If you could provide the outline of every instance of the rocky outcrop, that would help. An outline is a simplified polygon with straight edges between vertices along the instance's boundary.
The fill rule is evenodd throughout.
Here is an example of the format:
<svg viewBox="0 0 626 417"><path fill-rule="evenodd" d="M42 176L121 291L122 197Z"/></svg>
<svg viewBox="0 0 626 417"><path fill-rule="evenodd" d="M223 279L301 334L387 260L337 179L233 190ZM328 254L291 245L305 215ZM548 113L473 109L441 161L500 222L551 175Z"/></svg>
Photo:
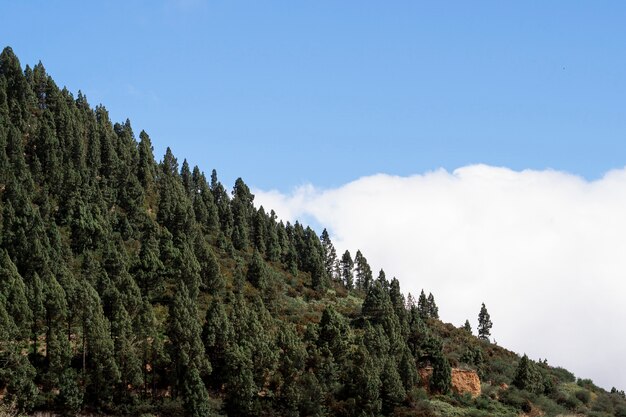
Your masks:
<svg viewBox="0 0 626 417"><path fill-rule="evenodd" d="M452 369L452 379L451 383L453 391L462 394L466 393L470 393L472 397L476 397L480 396L481 392L481 383L478 375L475 371L471 370L456 369Z"/></svg>
<svg viewBox="0 0 626 417"><path fill-rule="evenodd" d="M463 394L468 393L473 397L478 397L481 393L481 385L479 377L475 371L457 368L452 368L451 375L451 390L456 393ZM421 385L427 388L429 385L429 381L433 371L432 367L427 367L418 369L420 377Z"/></svg>

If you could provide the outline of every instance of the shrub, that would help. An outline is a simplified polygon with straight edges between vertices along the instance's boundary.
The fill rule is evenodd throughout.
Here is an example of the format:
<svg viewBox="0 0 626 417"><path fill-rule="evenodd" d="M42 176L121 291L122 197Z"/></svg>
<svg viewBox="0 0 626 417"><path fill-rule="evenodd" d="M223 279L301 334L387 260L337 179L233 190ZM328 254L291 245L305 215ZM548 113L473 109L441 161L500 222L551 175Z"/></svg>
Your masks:
<svg viewBox="0 0 626 417"><path fill-rule="evenodd" d="M612 414L604 412L598 411L592 411L587 414L588 417L612 417Z"/></svg>
<svg viewBox="0 0 626 417"><path fill-rule="evenodd" d="M592 380L590 379L584 379L578 378L577 381L577 385L584 388L591 389L595 387L595 386Z"/></svg>
<svg viewBox="0 0 626 417"><path fill-rule="evenodd" d="M407 416L416 417L437 417L438 415L433 409L428 400L422 400L417 402L411 412L406 414Z"/></svg>
<svg viewBox="0 0 626 417"><path fill-rule="evenodd" d="M530 393L512 387L507 390L503 391L500 395L500 402L511 406L519 410L526 412L531 412L531 403L528 397Z"/></svg>
<svg viewBox="0 0 626 417"><path fill-rule="evenodd" d="M482 410L474 409L470 409L465 415L468 417L490 417L493 415L488 412Z"/></svg>
<svg viewBox="0 0 626 417"><path fill-rule="evenodd" d="M475 406L477 409L486 410L490 408L491 406L491 400L488 396L484 395L481 395L475 399Z"/></svg>
<svg viewBox="0 0 626 417"><path fill-rule="evenodd" d="M535 405L543 411L546 415L551 416L563 415L567 414L567 410L563 407L559 405L553 400L545 396L539 396L534 400Z"/></svg>
<svg viewBox="0 0 626 417"><path fill-rule="evenodd" d="M589 391L585 390L580 390L575 393L575 397L579 400L584 404L588 404L590 402L591 398L591 394Z"/></svg>
<svg viewBox="0 0 626 417"><path fill-rule="evenodd" d="M406 393L409 400L409 402L416 402L428 399L428 395L427 391L423 388L414 387Z"/></svg>
<svg viewBox="0 0 626 417"><path fill-rule="evenodd" d="M492 385L490 384L482 384L481 389L482 395L483 395L490 398L490 399L495 400L498 398L498 393L500 388Z"/></svg>
<svg viewBox="0 0 626 417"><path fill-rule="evenodd" d="M571 410L576 410L582 403L575 397L577 396L565 396L562 403L559 403L568 409Z"/></svg>
<svg viewBox="0 0 626 417"><path fill-rule="evenodd" d="M551 368L551 373L555 376L556 376L559 381L564 382L575 382L576 380L574 374L569 371L561 367Z"/></svg>
<svg viewBox="0 0 626 417"><path fill-rule="evenodd" d="M607 401L595 401L592 407L592 411L605 413L608 414L613 414L614 412L613 405L611 402Z"/></svg>
<svg viewBox="0 0 626 417"><path fill-rule="evenodd" d="M617 405L615 408L615 413L614 411L615 417L626 417L626 405Z"/></svg>

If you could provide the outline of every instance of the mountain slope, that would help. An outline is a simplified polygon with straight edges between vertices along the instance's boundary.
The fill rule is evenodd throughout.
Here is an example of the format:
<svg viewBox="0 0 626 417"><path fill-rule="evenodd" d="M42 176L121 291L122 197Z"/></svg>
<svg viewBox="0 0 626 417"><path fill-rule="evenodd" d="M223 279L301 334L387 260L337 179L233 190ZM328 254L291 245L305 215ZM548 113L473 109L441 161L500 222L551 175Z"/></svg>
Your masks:
<svg viewBox="0 0 626 417"><path fill-rule="evenodd" d="M88 412L124 415L219 415L244 416L513 415L542 412L551 415L573 412L590 415L626 415L624 392L607 393L587 380L577 380L568 371L523 358L461 328L439 322L434 297L405 298L395 277L389 281L382 270L375 277L363 253L337 255L326 232L320 238L308 226L278 222L274 213L255 206L248 186L239 178L229 194L213 170L208 180L202 171L176 159L169 149L157 164L149 137L143 130L136 138L130 123L112 123L104 106L91 107L82 93L75 98L66 88L59 89L41 64L23 69L10 47L0 54L0 388L5 412L51 410L67 415ZM483 380L481 396L451 392L452 366L474 370ZM426 367L433 368L427 383L417 370Z"/></svg>

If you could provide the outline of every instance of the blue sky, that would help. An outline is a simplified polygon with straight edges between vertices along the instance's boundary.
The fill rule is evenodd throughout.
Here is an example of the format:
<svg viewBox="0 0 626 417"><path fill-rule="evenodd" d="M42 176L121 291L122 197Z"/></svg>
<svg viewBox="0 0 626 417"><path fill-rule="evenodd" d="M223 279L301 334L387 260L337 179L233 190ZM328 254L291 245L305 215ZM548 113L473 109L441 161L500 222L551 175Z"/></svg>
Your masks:
<svg viewBox="0 0 626 417"><path fill-rule="evenodd" d="M309 182L321 187L335 187L365 175L381 172L396 175L410 175L443 167L449 170L476 162L518 169L554 168L595 180L608 170L625 166L626 123L626 2L417 2L325 1L307 2L167 0L161 1L78 2L17 1L0 3L0 41L13 47L24 65L42 61L55 80L75 92L82 88L92 105L103 103L117 122L130 118L137 135L144 128L152 137L158 157L169 144L181 161L184 157L207 172L214 167L229 187L239 175L252 187L285 191Z"/></svg>

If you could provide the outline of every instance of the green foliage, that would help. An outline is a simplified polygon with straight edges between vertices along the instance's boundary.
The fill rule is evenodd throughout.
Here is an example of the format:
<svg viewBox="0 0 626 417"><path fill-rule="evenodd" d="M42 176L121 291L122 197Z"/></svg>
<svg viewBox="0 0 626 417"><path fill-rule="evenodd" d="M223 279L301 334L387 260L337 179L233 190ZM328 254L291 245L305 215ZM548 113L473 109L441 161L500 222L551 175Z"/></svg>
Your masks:
<svg viewBox="0 0 626 417"><path fill-rule="evenodd" d="M398 367L398 371L402 381L404 387L406 392L408 392L419 384L419 376L417 372L417 368L415 360L408 348L405 348L402 354Z"/></svg>
<svg viewBox="0 0 626 417"><path fill-rule="evenodd" d="M470 334L472 334L472 330L471 325L469 321L470 320L466 320L462 328Z"/></svg>
<svg viewBox="0 0 626 417"><path fill-rule="evenodd" d="M175 295L169 316L169 323L168 328L170 356L174 364L175 384L179 389L183 389L190 380L195 380L195 375L190 375L191 372L203 375L211 373L211 366L206 358L201 338L201 328L198 318L197 308L186 287L183 282Z"/></svg>
<svg viewBox="0 0 626 417"><path fill-rule="evenodd" d="M206 417L210 415L209 399L207 391L201 378L200 379L200 374L194 363L192 363L185 373L182 385L182 395L184 407L186 414L191 417Z"/></svg>
<svg viewBox="0 0 626 417"><path fill-rule="evenodd" d="M75 370L68 368L61 375L59 383L59 394L56 399L58 409L63 416L74 416L82 409L83 403L83 393L78 383L78 376Z"/></svg>
<svg viewBox="0 0 626 417"><path fill-rule="evenodd" d="M367 292L373 280L372 273L371 269L366 259L363 255L358 249L354 259L354 270L356 283L356 287L361 290Z"/></svg>
<svg viewBox="0 0 626 417"><path fill-rule="evenodd" d="M424 320L430 318L438 319L439 317L438 308L435 302L434 297L430 292L428 296L425 295L424 290L422 290L418 299L417 306L417 310L420 317Z"/></svg>
<svg viewBox="0 0 626 417"><path fill-rule="evenodd" d="M354 275L353 270L354 266L354 262L348 250L346 250L342 256L340 264L340 269L341 279L344 285L348 290L352 290L354 287Z"/></svg>
<svg viewBox="0 0 626 417"><path fill-rule="evenodd" d="M430 388L432 392L446 394L449 392L451 384L451 367L447 358L441 354L436 354L431 360L433 368L433 373L430 382Z"/></svg>
<svg viewBox="0 0 626 417"><path fill-rule="evenodd" d="M387 361L385 362L380 376L381 384L381 389L382 411L384 415L388 415L406 399L406 392L400 376L396 362L393 357L388 357Z"/></svg>
<svg viewBox="0 0 626 417"><path fill-rule="evenodd" d="M360 345L353 354L351 359L353 366L348 380L347 389L349 395L352 411L351 415L358 416L375 416L380 413L382 406L382 402L380 396L381 381L378 369L374 364L373 360L365 346Z"/></svg>
<svg viewBox="0 0 626 417"><path fill-rule="evenodd" d="M202 332L202 340L208 357L213 369L209 380L214 388L219 388L224 381L224 377L226 370L226 356L234 341L235 336L233 327L228 317L221 301L217 299L213 299L206 313L205 321Z"/></svg>
<svg viewBox="0 0 626 417"><path fill-rule="evenodd" d="M480 375L482 372L482 367L485 361L482 349L478 346L469 346L461 356L460 361L469 365L476 367Z"/></svg>
<svg viewBox="0 0 626 417"><path fill-rule="evenodd" d="M6 387L6 394L4 401L9 404L14 404L17 409L21 412L28 412L32 410L39 391L33 381L36 374L36 370L29 362L26 356L22 355L20 351L14 346L5 346L0 354L0 363L2 366L0 369L0 384ZM4 316L3 305L0 309L0 318L6 325L6 319L2 320L2 316Z"/></svg>
<svg viewBox="0 0 626 417"><path fill-rule="evenodd" d="M257 389L254 379L251 352L247 349L235 345L227 351L226 358L227 367L225 377L226 387L225 409L229 415L254 416L258 410L258 402L256 397Z"/></svg>
<svg viewBox="0 0 626 417"><path fill-rule="evenodd" d="M2 302L8 315L20 319L17 323L19 333L21 338L27 338L31 329L33 317L27 298L27 290L23 280L14 264L11 260L6 250L0 250L0 302Z"/></svg>
<svg viewBox="0 0 626 417"><path fill-rule="evenodd" d="M433 296L430 292L427 299L428 310L428 314L430 318L439 319L438 307L437 307Z"/></svg>
<svg viewBox="0 0 626 417"><path fill-rule="evenodd" d="M539 394L545 392L546 388L546 382L543 375L537 365L525 355L523 355L519 362L514 379L511 384L520 389Z"/></svg>
<svg viewBox="0 0 626 417"><path fill-rule="evenodd" d="M591 394L589 391L585 390L580 390L575 393L575 397L584 404L588 404L591 400Z"/></svg>
<svg viewBox="0 0 626 417"><path fill-rule="evenodd" d="M323 253L325 270L327 276L332 278L339 279L337 253L335 248L326 229L324 229L320 237Z"/></svg>
<svg viewBox="0 0 626 417"><path fill-rule="evenodd" d="M492 323L488 312L486 308L484 303L483 303L480 310L478 318L478 338L488 341L491 334L490 332L492 327Z"/></svg>
<svg viewBox="0 0 626 417"><path fill-rule="evenodd" d="M267 268L263 259L258 251L255 251L253 255L252 259L248 267L247 278L250 283L254 286L260 290L265 290L268 286L268 273Z"/></svg>

